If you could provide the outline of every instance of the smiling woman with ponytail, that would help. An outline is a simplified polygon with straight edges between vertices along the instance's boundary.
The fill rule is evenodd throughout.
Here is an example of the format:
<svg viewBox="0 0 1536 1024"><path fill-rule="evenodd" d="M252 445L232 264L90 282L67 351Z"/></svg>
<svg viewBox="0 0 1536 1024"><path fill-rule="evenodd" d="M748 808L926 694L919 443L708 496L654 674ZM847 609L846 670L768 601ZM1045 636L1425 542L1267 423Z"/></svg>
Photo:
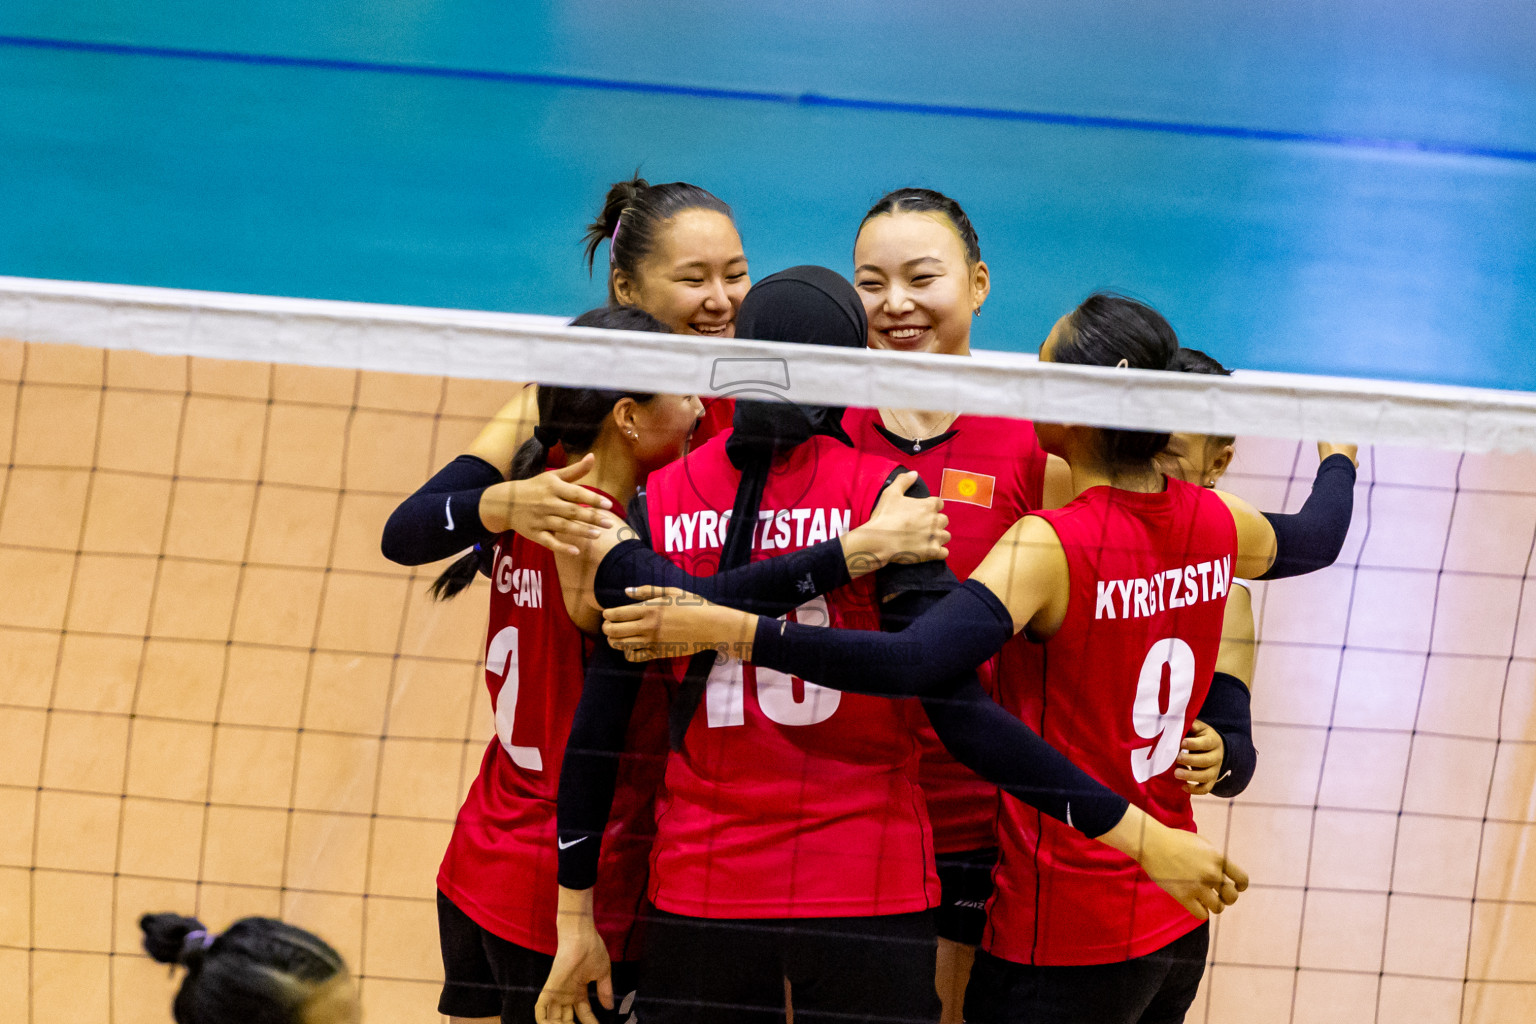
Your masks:
<svg viewBox="0 0 1536 1024"><path fill-rule="evenodd" d="M217 936L196 919L171 913L145 914L140 920L144 949L155 961L185 967L186 975L172 1005L176 1024L357 1024L361 1019L356 988L339 953L315 934L277 920L255 917L242 919Z"/></svg>

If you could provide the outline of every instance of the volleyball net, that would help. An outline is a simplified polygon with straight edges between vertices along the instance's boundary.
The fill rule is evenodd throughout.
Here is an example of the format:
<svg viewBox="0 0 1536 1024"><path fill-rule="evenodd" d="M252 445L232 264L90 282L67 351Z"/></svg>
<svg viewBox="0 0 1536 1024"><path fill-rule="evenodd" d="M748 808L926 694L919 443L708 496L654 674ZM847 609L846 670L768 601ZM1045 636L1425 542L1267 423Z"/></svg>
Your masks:
<svg viewBox="0 0 1536 1024"><path fill-rule="evenodd" d="M555 319L0 278L0 443L7 453L0 511L0 1019L24 1021L164 1021L175 980L140 954L137 916L148 909L194 912L215 929L251 913L281 916L325 935L359 972L370 1024L432 1018L440 976L433 883L457 808L494 728L483 688L485 588L437 605L424 592L440 567L400 568L378 554L382 524L396 503L460 451L523 381L974 413L1240 436L1224 486L1269 511L1296 511L1309 490L1319 438L1362 444L1354 526L1338 564L1312 576L1252 588L1260 641L1253 689L1258 775L1239 799L1196 798L1201 830L1250 872L1254 886L1214 927L1210 966L1190 1021L1500 1022L1536 1019L1536 595L1527 594L1536 539L1536 396L1479 390L1243 372L1229 378L1045 365L1001 352L956 359L568 329Z"/></svg>

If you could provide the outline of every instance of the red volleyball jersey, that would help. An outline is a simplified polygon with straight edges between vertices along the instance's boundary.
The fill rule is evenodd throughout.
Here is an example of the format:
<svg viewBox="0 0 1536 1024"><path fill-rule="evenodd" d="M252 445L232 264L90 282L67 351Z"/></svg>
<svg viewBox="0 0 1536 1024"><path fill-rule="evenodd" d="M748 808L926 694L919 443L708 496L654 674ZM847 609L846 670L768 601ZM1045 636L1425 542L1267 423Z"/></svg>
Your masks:
<svg viewBox="0 0 1536 1024"><path fill-rule="evenodd" d="M651 900L664 911L706 918L796 918L885 915L920 911L937 904L938 890L924 806L917 779L917 747L912 726L916 703L845 694L733 659L715 666L681 752L671 753L657 807L657 834L652 863ZM766 485L752 550L754 561L834 538L866 520L894 463L856 451L829 437L815 436L776 463ZM695 575L714 573L740 477L725 454L726 432L683 459L651 474L646 487L649 532L653 547ZM845 628L878 629L880 614L872 575L822 597L811 598L794 613L796 620ZM686 659L671 662L674 678L680 678Z"/></svg>
<svg viewBox="0 0 1536 1024"><path fill-rule="evenodd" d="M1061 629L1042 645L1015 636L1003 650L997 680L999 701L1088 773L1168 826L1196 831L1189 797L1173 773L1180 745L1208 693L1221 641L1222 619L1236 551L1235 520L1220 498L1205 489L1171 479L1162 493L1143 494L1093 487L1060 510L1037 513L1053 527L1064 548L1070 576L1070 601ZM1017 963L1080 965L1123 961L1155 951L1199 926L1197 921L1148 877L1133 860L1016 801L1004 799L999 820L1000 858L983 946L993 954Z"/></svg>
<svg viewBox="0 0 1536 1024"><path fill-rule="evenodd" d="M961 414L950 427L947 439L915 452L878 429L882 422L878 409L849 409L841 422L860 451L887 456L918 472L933 494L942 496L952 538L947 563L959 579L966 580L1000 537L1021 517L1040 508L1047 457L1029 421ZM924 716L918 731L921 745L920 777L933 829L936 852L949 853L993 846L998 802L997 789L951 757ZM992 668L989 662L980 672L983 684L990 685Z"/></svg>
<svg viewBox="0 0 1536 1024"><path fill-rule="evenodd" d="M497 728L462 806L438 876L438 888L483 928L521 947L552 955L556 948L557 867L556 795L566 743L580 695L591 642L574 624L565 610L553 553L511 532L500 535L495 544L486 658L486 677ZM643 687L631 725L614 804L604 838L600 876L595 897L597 922L614 960L636 959L630 943L643 896L654 821L653 800L667 749L665 703L660 687Z"/></svg>

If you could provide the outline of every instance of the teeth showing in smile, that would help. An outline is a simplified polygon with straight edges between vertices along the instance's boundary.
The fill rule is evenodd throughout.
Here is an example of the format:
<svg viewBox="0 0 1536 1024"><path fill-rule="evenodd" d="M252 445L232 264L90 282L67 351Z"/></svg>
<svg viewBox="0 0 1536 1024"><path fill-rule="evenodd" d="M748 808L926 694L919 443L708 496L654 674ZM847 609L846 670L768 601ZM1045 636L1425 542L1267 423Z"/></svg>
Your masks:
<svg viewBox="0 0 1536 1024"><path fill-rule="evenodd" d="M890 337L894 340L910 340L920 336L928 329L924 327L904 327L893 329L887 332Z"/></svg>
<svg viewBox="0 0 1536 1024"><path fill-rule="evenodd" d="M719 336L725 334L728 328L729 324L690 324L690 327L699 334L709 336Z"/></svg>

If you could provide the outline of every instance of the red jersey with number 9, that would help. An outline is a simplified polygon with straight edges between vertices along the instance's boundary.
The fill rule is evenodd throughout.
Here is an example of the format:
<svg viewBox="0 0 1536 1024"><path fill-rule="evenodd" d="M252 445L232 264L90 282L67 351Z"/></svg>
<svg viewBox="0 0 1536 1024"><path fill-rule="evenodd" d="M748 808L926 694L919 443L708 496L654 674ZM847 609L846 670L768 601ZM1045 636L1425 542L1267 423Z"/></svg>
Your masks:
<svg viewBox="0 0 1536 1024"><path fill-rule="evenodd" d="M918 785L914 718L923 716L915 702L846 694L731 658L714 667L681 751L670 754L657 810L657 835L652 863L651 900L664 911L703 918L796 918L888 915L921 911L937 904L938 890L923 799ZM818 434L776 462L766 485L750 554L754 561L835 538L866 520L895 464ZM741 476L726 456L727 432L647 479L647 519L653 547L696 576L715 572ZM828 595L811 599L793 613L796 620L858 630L880 627L874 578L867 575ZM680 679L687 659L670 661L674 679Z"/></svg>
<svg viewBox="0 0 1536 1024"><path fill-rule="evenodd" d="M1162 493L1143 494L1103 487L1090 488L1062 509L1037 514L1052 526L1066 553L1071 595L1061 629L1042 645L1017 636L1003 649L998 679L998 700L1088 773L1168 826L1195 832L1190 797L1173 774L1180 745L1208 693L1220 645L1223 615L1237 545L1233 515L1216 493L1169 478ZM1201 924L1149 878L1133 860L1016 801L1004 799L999 824L1001 854L983 947L997 957L1024 964L1082 965L1118 962L1152 953Z"/></svg>
<svg viewBox="0 0 1536 1024"><path fill-rule="evenodd" d="M497 538L493 554L489 623L485 667L497 734L490 742L461 809L438 876L438 888L480 926L510 942L551 956L556 950L557 866L556 797L565 747L583 685L586 657L592 645L566 612L553 553L509 531ZM633 960L638 954L630 945L643 897L654 822L653 799L667 748L665 703L660 686L644 686L632 717L613 807L605 834L595 900L597 923L614 960Z"/></svg>

